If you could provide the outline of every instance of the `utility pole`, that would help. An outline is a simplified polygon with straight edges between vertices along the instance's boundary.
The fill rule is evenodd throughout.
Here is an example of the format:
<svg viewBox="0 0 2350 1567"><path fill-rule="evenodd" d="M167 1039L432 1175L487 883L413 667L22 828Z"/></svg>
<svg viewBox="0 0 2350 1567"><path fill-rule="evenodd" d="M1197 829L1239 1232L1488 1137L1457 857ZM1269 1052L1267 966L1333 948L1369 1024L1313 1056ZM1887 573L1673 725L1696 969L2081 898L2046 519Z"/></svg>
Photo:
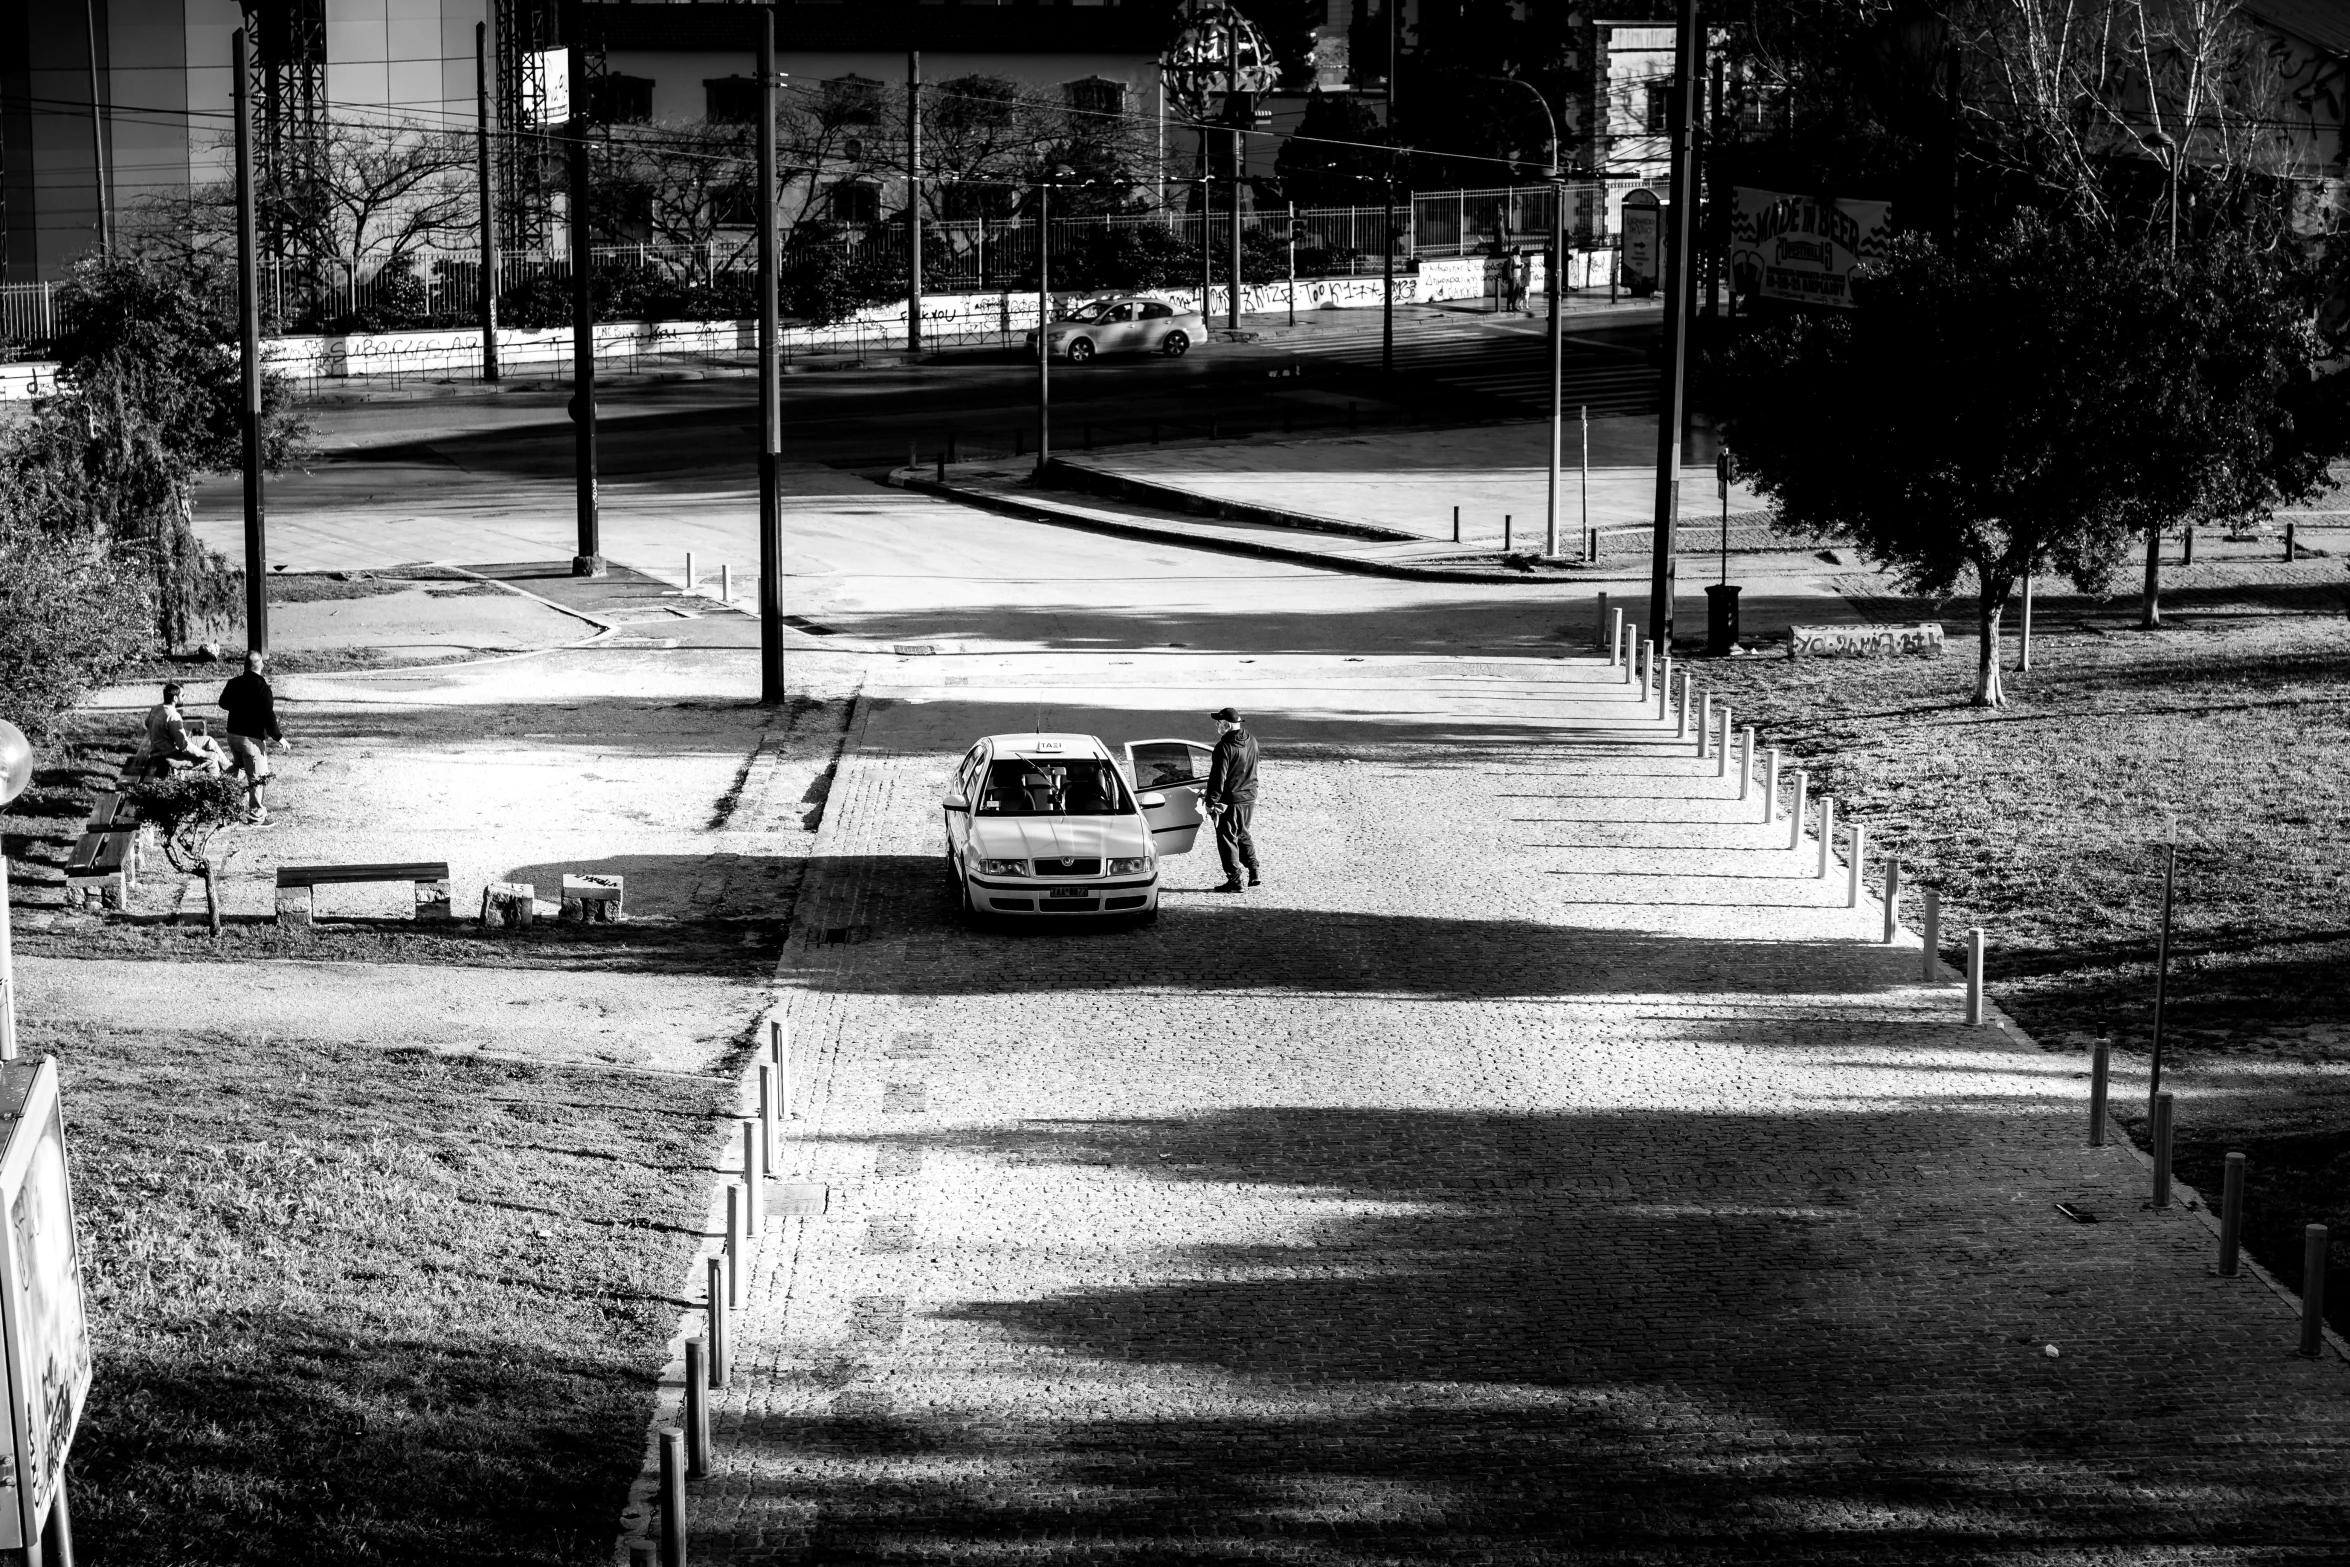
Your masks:
<svg viewBox="0 0 2350 1567"><path fill-rule="evenodd" d="M1649 624L1657 629L1659 650L1672 646L1675 587L1675 537L1686 389L1686 359L1692 274L1696 180L1693 136L1701 60L1697 0L1679 0L1674 74L1669 102L1668 134L1672 168L1672 200L1666 250L1664 340L1664 396L1660 405Z"/></svg>
<svg viewBox="0 0 2350 1567"><path fill-rule="evenodd" d="M1399 60L1399 0L1383 0L1387 14L1388 56L1385 80L1385 117L1389 152L1384 205L1382 371L1391 374L1394 368L1395 219L1396 133L1395 121L1396 77Z"/></svg>
<svg viewBox="0 0 2350 1567"><path fill-rule="evenodd" d="M1201 304L1202 330L1205 337L1206 323L1212 312L1212 273L1213 239L1211 215L1212 211L1212 182L1207 126L1201 126L1200 183L1198 200Z"/></svg>
<svg viewBox="0 0 2350 1567"><path fill-rule="evenodd" d="M247 649L267 653L269 640L261 417L262 408L253 131L248 64L249 36L240 28L232 38L232 72L238 238L237 266L241 375L241 408Z"/></svg>
<svg viewBox="0 0 2350 1567"><path fill-rule="evenodd" d="M98 27L99 8L97 0L85 0L91 106L91 117L97 220L97 235L101 254L111 254L110 180L107 160L106 127L101 88L101 48Z"/></svg>
<svg viewBox="0 0 2350 1567"><path fill-rule="evenodd" d="M1049 182L1040 182L1038 189L1039 237L1038 250L1038 372L1037 387L1039 426L1035 474L1040 479L1044 478L1050 458L1049 389L1050 343L1048 327L1052 318L1049 289ZM1203 241L1206 231L1207 207L1202 200ZM1204 160L1206 133L1202 130ZM1206 306L1203 296L1203 325Z"/></svg>
<svg viewBox="0 0 2350 1567"><path fill-rule="evenodd" d="M921 303L923 280L921 217L921 168L920 59L918 51L907 51L907 119L908 153L907 217L909 272L908 311L908 355L921 351Z"/></svg>
<svg viewBox="0 0 2350 1567"><path fill-rule="evenodd" d="M573 576L600 577L606 573L600 545L595 384L595 355L589 210L589 123L582 0L565 0L561 20L567 62L570 109L566 138L569 205L568 220L573 309L574 394L570 411L575 427L575 469L577 548L572 564Z"/></svg>
<svg viewBox="0 0 2350 1567"><path fill-rule="evenodd" d="M500 379L497 337L497 304L500 264L493 192L488 23L476 23L477 107L476 152L480 249L480 318L482 337L482 379L494 383Z"/></svg>
<svg viewBox="0 0 2350 1567"><path fill-rule="evenodd" d="M757 222L759 402L761 442L758 466L761 656L761 702L772 705L786 701L781 594L782 529L779 493L780 409L776 140L780 84L775 61L773 8L761 7L757 70L760 101L756 171L758 181Z"/></svg>
<svg viewBox="0 0 2350 1567"><path fill-rule="evenodd" d="M1234 31L1228 34L1228 65L1225 110L1230 129L1231 170L1227 329L1236 333L1240 325L1240 289L1242 282L1242 184L1245 159L1243 126L1252 114L1252 103L1244 103L1238 87L1237 71L1238 33Z"/></svg>
<svg viewBox="0 0 2350 1567"><path fill-rule="evenodd" d="M1710 324L1716 317L1719 309L1721 278L1726 262L1726 244L1716 244L1715 236L1727 233L1727 206L1724 199L1720 148L1725 100L1725 62L1718 55L1712 60L1711 109L1707 121L1705 156L1710 170L1709 193L1712 198L1712 215L1707 227L1705 272L1706 286L1705 318Z"/></svg>

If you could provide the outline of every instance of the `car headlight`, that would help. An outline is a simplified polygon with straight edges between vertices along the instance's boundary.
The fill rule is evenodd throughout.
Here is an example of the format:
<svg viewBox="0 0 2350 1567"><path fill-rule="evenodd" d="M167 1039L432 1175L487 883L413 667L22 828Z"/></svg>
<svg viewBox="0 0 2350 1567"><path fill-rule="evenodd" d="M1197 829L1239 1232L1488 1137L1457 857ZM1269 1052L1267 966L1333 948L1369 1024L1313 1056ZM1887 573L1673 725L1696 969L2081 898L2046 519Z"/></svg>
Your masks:
<svg viewBox="0 0 2350 1567"><path fill-rule="evenodd" d="M980 859L978 863L979 874L1008 875L1023 876L1028 874L1028 862L1020 859Z"/></svg>
<svg viewBox="0 0 2350 1567"><path fill-rule="evenodd" d="M1148 863L1147 857L1131 857L1127 858L1112 858L1107 861L1107 874L1114 876L1119 875L1139 874L1146 870Z"/></svg>

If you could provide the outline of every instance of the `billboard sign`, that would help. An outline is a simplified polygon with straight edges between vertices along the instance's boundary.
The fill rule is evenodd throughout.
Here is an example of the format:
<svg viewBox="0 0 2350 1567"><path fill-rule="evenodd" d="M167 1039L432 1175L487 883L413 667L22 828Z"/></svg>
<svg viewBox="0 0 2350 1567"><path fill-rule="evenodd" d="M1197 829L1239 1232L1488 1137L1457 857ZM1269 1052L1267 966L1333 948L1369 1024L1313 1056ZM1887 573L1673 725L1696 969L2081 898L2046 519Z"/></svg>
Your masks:
<svg viewBox="0 0 2350 1567"><path fill-rule="evenodd" d="M530 124L543 127L563 124L571 118L569 57L567 48L556 48L527 53L523 58L525 70L524 94L525 114Z"/></svg>
<svg viewBox="0 0 2350 1567"><path fill-rule="evenodd" d="M1882 258L1889 240L1889 202L1821 199L1739 186L1736 190L1730 250L1733 289L1739 294L1804 303L1850 307L1850 272L1862 261Z"/></svg>
<svg viewBox="0 0 2350 1567"><path fill-rule="evenodd" d="M0 1548L22 1549L40 1539L90 1385L92 1359L55 1064L20 1060L0 1062L0 1211L5 1216L6 1240L0 1247L0 1337L4 1343L11 1439L0 1453Z"/></svg>
<svg viewBox="0 0 2350 1567"><path fill-rule="evenodd" d="M1664 232L1663 211L1655 191L1640 187L1626 194L1621 207L1620 220L1622 233L1620 266L1622 286L1636 297L1645 297L1657 290L1662 276L1661 263Z"/></svg>

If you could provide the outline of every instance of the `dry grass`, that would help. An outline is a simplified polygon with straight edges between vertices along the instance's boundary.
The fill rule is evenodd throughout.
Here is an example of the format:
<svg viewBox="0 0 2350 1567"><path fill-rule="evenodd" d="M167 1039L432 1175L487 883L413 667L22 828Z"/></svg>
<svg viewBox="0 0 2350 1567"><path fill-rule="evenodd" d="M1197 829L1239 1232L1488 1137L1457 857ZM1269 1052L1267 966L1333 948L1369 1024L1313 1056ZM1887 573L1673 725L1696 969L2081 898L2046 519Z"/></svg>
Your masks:
<svg viewBox="0 0 2350 1567"><path fill-rule="evenodd" d="M2297 1281L2301 1223L2316 1220L2350 1234L2350 867L2343 851L2350 812L2350 636L2337 586L2247 580L2193 602L2190 624L2159 632L2130 631L2109 606L2059 602L2030 674L2010 674L2006 711L1968 707L1977 644L1958 636L1940 661L1849 663L1771 659L1703 664L1700 679L1806 767L1885 851L1901 855L1909 881L1942 889L1949 956L1969 925L1987 930L1992 993L2047 1045L2078 1048L2109 1025L2135 1083L2116 1082L2116 1106L2135 1116L2149 1040L2163 841L2176 825L2179 862L2164 1082L2179 1093L2181 1177L2216 1192L2221 1155L2237 1148L2253 1160L2252 1241L2265 1264ZM2350 1266L2329 1286L2337 1320L2350 1325ZM2278 615L2280 596L2302 613Z"/></svg>
<svg viewBox="0 0 2350 1567"><path fill-rule="evenodd" d="M89 1558L117 1565L320 1562L579 1563L605 1557L639 1452L686 1257L698 1240L675 1216L698 1212L722 1084L713 1079L611 1073L160 1031L137 1036L61 1032L32 1025L27 1046L61 1061L100 1368L75 1451L77 1527Z"/></svg>

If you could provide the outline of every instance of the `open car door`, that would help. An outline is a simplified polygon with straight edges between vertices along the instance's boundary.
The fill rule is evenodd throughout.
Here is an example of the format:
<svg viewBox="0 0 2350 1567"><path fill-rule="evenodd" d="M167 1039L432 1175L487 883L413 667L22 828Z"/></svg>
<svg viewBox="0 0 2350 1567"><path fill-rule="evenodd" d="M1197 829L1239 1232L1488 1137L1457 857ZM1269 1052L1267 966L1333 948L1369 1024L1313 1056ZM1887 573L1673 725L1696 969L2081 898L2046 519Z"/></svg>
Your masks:
<svg viewBox="0 0 2350 1567"><path fill-rule="evenodd" d="M1129 773L1137 795L1162 794L1165 804L1142 808L1160 855L1178 855L1191 852L1204 817L1200 803L1210 770L1212 747L1182 738L1129 742L1125 747Z"/></svg>

